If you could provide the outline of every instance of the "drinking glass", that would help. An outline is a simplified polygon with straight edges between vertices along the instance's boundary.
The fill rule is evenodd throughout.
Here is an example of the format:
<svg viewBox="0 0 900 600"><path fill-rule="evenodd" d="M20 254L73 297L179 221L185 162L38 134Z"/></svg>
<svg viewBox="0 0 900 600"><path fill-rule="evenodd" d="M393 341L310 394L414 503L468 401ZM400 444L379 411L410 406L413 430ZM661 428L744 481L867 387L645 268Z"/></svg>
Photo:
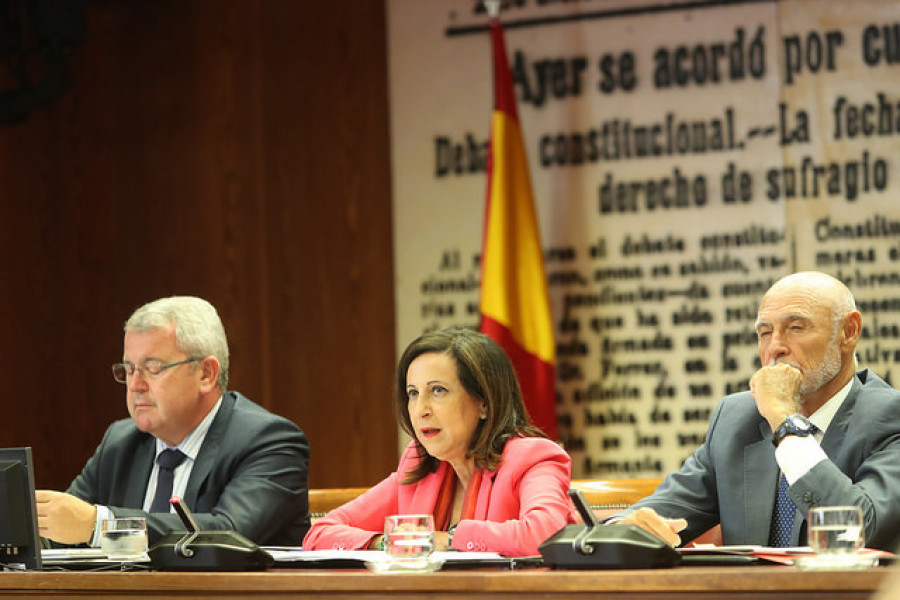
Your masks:
<svg viewBox="0 0 900 600"><path fill-rule="evenodd" d="M406 563L410 566L427 565L429 557L434 549L435 537L433 519L432 515L393 515L385 518L384 535L384 550L392 561Z"/></svg>
<svg viewBox="0 0 900 600"><path fill-rule="evenodd" d="M118 518L103 520L101 524L100 541L100 547L107 557L114 560L138 560L145 557L148 549L148 538L145 518Z"/></svg>
<svg viewBox="0 0 900 600"><path fill-rule="evenodd" d="M865 545L865 527L861 508L857 506L824 506L810 509L808 516L808 544L815 554L803 561L803 566L810 568L848 568L860 566L872 566L872 559L859 556L859 551Z"/></svg>
<svg viewBox="0 0 900 600"><path fill-rule="evenodd" d="M864 524L861 508L857 506L834 506L830 507L819 507L810 509L808 519L809 545L817 554L828 555L855 554L864 546Z"/></svg>

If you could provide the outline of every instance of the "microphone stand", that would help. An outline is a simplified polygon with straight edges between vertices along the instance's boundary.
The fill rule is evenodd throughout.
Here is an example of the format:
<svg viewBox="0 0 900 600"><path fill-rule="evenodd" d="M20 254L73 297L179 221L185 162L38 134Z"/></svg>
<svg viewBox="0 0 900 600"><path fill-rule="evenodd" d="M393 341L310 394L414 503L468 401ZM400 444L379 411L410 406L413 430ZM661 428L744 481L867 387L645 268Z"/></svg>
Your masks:
<svg viewBox="0 0 900 600"><path fill-rule="evenodd" d="M199 527L191 512L180 497L174 496L169 500L179 517L180 517L188 532L174 545L174 550L177 555L184 558L190 558L194 556L194 550L189 548L189 544L193 542L199 534Z"/></svg>
<svg viewBox="0 0 900 600"><path fill-rule="evenodd" d="M585 528L576 535L572 542L573 551L583 555L589 555L594 553L594 546L588 544L587 540L599 523L592 511L591 511L588 503L581 490L577 489L569 489L568 493L580 515L585 523Z"/></svg>

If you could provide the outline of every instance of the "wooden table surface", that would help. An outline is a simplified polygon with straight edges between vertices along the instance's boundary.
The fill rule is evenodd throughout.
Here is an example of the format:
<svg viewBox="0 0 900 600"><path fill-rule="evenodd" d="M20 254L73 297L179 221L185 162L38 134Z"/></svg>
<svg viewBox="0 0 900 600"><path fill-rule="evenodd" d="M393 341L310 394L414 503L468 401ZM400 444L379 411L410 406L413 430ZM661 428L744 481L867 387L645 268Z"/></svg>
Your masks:
<svg viewBox="0 0 900 600"><path fill-rule="evenodd" d="M885 566L861 571L809 572L785 566L723 566L719 567L683 567L654 570L553 571L544 569L447 571L427 574L373 574L363 570L277 569L264 572L235 573L145 572L0 572L0 598L139 598L347 598L514 599L547 598L662 599L726 599L731 600L768 598L791 599L868 599L890 572Z"/></svg>

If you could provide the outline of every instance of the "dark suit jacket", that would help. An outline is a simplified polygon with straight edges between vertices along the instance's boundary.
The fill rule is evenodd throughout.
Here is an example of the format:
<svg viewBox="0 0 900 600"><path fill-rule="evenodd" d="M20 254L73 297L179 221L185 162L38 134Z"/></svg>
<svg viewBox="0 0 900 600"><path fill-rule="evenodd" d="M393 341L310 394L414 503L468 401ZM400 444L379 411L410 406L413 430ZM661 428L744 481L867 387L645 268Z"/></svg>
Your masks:
<svg viewBox="0 0 900 600"><path fill-rule="evenodd" d="M779 471L775 460L771 428L760 414L751 393L744 392L723 398L713 414L705 442L685 463L681 470L668 476L653 495L637 503L634 508L648 505L665 517L685 517L689 528L680 535L687 542L721 522L724 544L767 545ZM820 445L830 460L822 461L790 487L789 494L797 507L793 531L793 544L806 545L806 514L812 506L857 505L862 507L866 525L866 546L894 551L900 543L900 393L867 369L856 373L849 394L835 415Z"/></svg>
<svg viewBox="0 0 900 600"><path fill-rule="evenodd" d="M305 434L292 422L267 411L236 392L229 391L223 395L222 404L201 446L183 496L184 501L193 512L201 530L235 530L260 545L300 545L310 525L308 507L308 468L309 446ZM148 513L141 511L155 454L155 438L139 430L130 418L111 424L94 454L69 487L68 492L88 502L108 506L116 516L141 516L146 517L151 545L167 532L186 529L176 514Z"/></svg>

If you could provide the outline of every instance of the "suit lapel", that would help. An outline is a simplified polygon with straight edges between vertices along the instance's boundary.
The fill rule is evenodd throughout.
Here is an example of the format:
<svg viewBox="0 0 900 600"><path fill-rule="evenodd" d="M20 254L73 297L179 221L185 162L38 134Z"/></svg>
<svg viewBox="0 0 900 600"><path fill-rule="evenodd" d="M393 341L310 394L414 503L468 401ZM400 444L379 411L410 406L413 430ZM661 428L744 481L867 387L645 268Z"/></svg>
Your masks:
<svg viewBox="0 0 900 600"><path fill-rule="evenodd" d="M132 507L143 507L149 480L155 457L155 438L149 435L145 435L145 439L139 443L133 458L132 468L128 475L128 484L125 491L125 497L121 505Z"/></svg>
<svg viewBox="0 0 900 600"><path fill-rule="evenodd" d="M478 520L488 520L488 514L494 482L497 472L496 470L485 469L481 481L477 496L474 518Z"/></svg>
<svg viewBox="0 0 900 600"><path fill-rule="evenodd" d="M826 431L821 442L821 446L826 455L840 467L842 471L847 472L847 466L838 462L840 458L839 452L841 444L846 440L846 436L854 406L862 386L858 378L854 377L853 383L847 397L838 409Z"/></svg>
<svg viewBox="0 0 900 600"><path fill-rule="evenodd" d="M847 439L846 435L855 402L862 385L858 377L854 377L850 391L832 419L820 443L821 448L832 462L845 473L850 472L846 463L846 456L840 453L841 444ZM797 509L792 535L795 542L799 545L804 543L806 539L806 525L807 515Z"/></svg>
<svg viewBox="0 0 900 600"><path fill-rule="evenodd" d="M231 419L235 402L234 393L229 392L223 395L222 404L211 425L200 448L197 458L193 466L184 494L184 500L189 507L196 507L198 498L203 484L209 477L214 467L217 463L224 433Z"/></svg>
<svg viewBox="0 0 900 600"><path fill-rule="evenodd" d="M744 501L746 525L744 535L753 544L768 545L778 474L778 468L774 458L774 448L771 442L772 432L765 420L761 419L758 424L761 440L746 446L744 452L744 468L745 494Z"/></svg>

